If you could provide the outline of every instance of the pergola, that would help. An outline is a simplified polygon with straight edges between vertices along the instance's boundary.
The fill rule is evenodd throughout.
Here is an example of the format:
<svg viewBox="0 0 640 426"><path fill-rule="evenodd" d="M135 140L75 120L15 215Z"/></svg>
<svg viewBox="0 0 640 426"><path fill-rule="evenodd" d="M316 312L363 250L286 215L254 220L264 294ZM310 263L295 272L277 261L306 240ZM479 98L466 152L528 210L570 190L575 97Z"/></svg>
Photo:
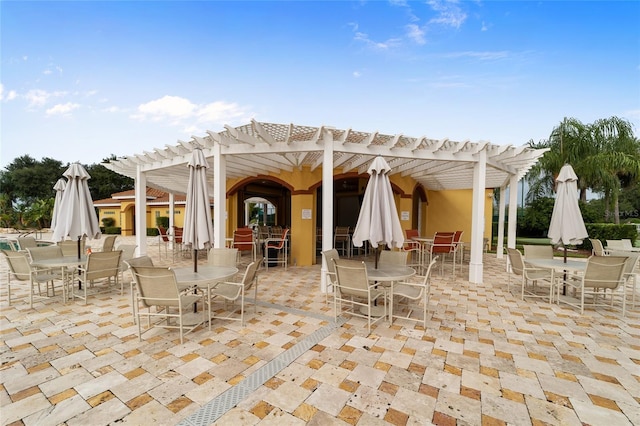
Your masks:
<svg viewBox="0 0 640 426"><path fill-rule="evenodd" d="M517 183L546 151L523 146L497 145L486 142L457 141L406 136L402 134L390 135L324 126L315 127L291 124L276 124L252 120L247 124L236 127L225 126L225 130L218 132L207 131L205 136L192 136L190 140L121 158L102 164L107 168L134 179L136 188L136 230L146 229L145 200L144 196L146 186L163 190L173 194L185 194L189 174L186 166L195 147L201 147L213 170L208 180L215 201L226 199L226 179L290 172L297 168L307 167L312 171L322 166L322 231L324 235L333 235L333 174L335 169L364 173L375 156L383 156L392 168L390 175L397 174L410 177L428 190L473 189L473 200L471 250L469 277L470 282L482 282L482 269L484 188L502 188L502 195L507 186L512 187L509 217L515 218L517 203ZM214 230L216 246L225 244L225 203L217 203L214 212ZM509 220L508 245L515 246L515 221ZM146 241L141 237L145 234L137 231L139 252L146 253ZM505 200L501 197L500 224L503 230ZM331 249L331 239L323 239L323 250ZM499 231L498 252L502 252L501 232Z"/></svg>

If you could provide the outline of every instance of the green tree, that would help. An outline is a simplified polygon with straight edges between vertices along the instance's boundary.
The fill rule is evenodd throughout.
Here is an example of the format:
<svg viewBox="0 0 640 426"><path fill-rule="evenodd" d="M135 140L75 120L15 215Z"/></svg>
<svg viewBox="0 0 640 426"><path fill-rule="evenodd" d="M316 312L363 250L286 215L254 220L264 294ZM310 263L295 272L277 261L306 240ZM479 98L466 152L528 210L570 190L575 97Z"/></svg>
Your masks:
<svg viewBox="0 0 640 426"><path fill-rule="evenodd" d="M17 158L7 166L5 171L0 171L0 186L2 189L2 193L7 195L11 203L20 202L29 204L38 199L45 199L51 197L53 193L53 187L57 179L61 177L63 172L66 168L60 161L49 158L43 158L40 162L28 155Z"/></svg>
<svg viewBox="0 0 640 426"><path fill-rule="evenodd" d="M614 116L586 125L574 118L566 118L552 130L549 139L536 143L530 141L529 146L533 148L545 148L549 150L531 170L527 176L530 188L528 200L551 195L555 185L555 178L564 164L571 164L578 177L578 186L580 190L580 199L585 202L588 189L605 194L606 205L614 207L614 222L619 223L618 195L623 184L632 185L640 174L640 146L633 133L633 127L629 121Z"/></svg>
<svg viewBox="0 0 640 426"><path fill-rule="evenodd" d="M110 198L112 194L132 189L134 188L134 181L130 178L119 174L108 169L101 164L93 164L86 167L87 171L90 175L89 186L92 197L95 200ZM102 161L104 162L108 162L116 159L115 154L110 157Z"/></svg>

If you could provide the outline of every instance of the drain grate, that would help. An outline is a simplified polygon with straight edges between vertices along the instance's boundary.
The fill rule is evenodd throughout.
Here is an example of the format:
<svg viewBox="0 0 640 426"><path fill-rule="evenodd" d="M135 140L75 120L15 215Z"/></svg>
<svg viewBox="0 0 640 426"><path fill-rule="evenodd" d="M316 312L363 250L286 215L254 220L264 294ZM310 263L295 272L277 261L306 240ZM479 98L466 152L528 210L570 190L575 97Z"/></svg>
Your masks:
<svg viewBox="0 0 640 426"><path fill-rule="evenodd" d="M227 390L203 406L196 412L181 421L178 426L200 426L209 425L215 421L270 379L319 342L330 335L336 329L340 327L346 322L344 318L338 318L337 322L323 315L265 302L258 302L258 304L286 312L303 316L313 317L324 320L330 320L329 324L317 330L255 371L235 386Z"/></svg>

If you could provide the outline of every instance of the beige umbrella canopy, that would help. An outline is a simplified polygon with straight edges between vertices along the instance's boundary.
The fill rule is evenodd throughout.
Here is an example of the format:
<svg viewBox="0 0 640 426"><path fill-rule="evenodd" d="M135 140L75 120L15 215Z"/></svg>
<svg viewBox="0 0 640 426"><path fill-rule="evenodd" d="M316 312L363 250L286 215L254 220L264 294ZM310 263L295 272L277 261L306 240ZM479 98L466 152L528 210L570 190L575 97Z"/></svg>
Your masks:
<svg viewBox="0 0 640 426"><path fill-rule="evenodd" d="M375 249L386 244L390 248L394 247L401 248L404 242L404 236L397 211L390 181L388 175L390 168L384 157L379 156L374 158L368 170L370 177L365 192L357 223L352 238L354 246L361 247L367 239ZM377 252L376 254L376 268L377 266Z"/></svg>
<svg viewBox="0 0 640 426"><path fill-rule="evenodd" d="M192 158L188 164L189 169L190 167L186 199L185 218L182 240L183 244L190 245L194 251L194 272L197 272L197 250L213 248L214 236L210 205L210 199L208 191L206 171L209 166L205 156L201 149L197 148L192 152Z"/></svg>
<svg viewBox="0 0 640 426"><path fill-rule="evenodd" d="M98 220L89 189L88 185L88 181L91 177L83 167L78 163L72 163L63 175L67 178L67 185L65 189L61 200L59 213L53 235L53 241L60 241L68 237L73 240L78 240L78 255L80 258L80 240L84 237L91 239L96 239L101 237L101 232L99 227Z"/></svg>
<svg viewBox="0 0 640 426"><path fill-rule="evenodd" d="M55 229L58 222L58 217L60 214L60 210L63 194L67 184L66 180L62 178L59 178L53 188L56 192L53 209L50 228L53 230Z"/></svg>
<svg viewBox="0 0 640 426"><path fill-rule="evenodd" d="M573 169L569 164L565 164L561 169L556 181L556 196L548 234L552 244L555 245L561 243L564 247L564 258L566 262L566 245L577 245L582 243L583 239L588 238L588 235L579 206L577 183L578 178Z"/></svg>

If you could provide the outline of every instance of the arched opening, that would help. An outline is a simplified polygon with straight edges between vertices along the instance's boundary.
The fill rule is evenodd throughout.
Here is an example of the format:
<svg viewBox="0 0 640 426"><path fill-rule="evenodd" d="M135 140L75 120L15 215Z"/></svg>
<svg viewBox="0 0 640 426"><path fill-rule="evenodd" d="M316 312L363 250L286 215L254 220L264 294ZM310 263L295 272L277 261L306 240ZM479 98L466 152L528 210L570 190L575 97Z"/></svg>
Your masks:
<svg viewBox="0 0 640 426"><path fill-rule="evenodd" d="M243 227L251 225L252 221L261 225L265 222L270 226L279 226L288 227L291 223L291 190L284 182L277 178L263 177L259 177L242 181L229 190L227 196L237 195L236 200L236 222L238 227Z"/></svg>

